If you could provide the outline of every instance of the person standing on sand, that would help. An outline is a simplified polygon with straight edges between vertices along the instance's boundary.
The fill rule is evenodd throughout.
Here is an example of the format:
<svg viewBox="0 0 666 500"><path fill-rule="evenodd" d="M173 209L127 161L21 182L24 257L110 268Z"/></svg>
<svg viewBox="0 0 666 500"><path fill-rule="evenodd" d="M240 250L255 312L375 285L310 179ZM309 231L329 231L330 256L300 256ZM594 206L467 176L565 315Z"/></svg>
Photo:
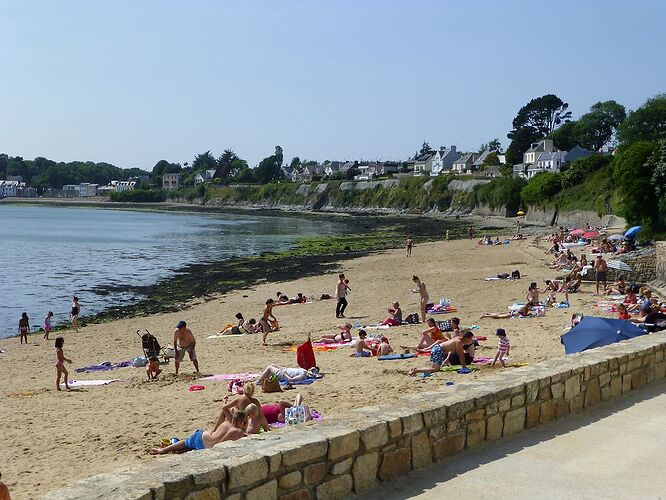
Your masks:
<svg viewBox="0 0 666 500"><path fill-rule="evenodd" d="M346 298L347 294L348 286L345 281L345 276L342 272L339 276L339 280L336 286L336 297L337 301L336 310L336 318L345 318L344 313L348 303Z"/></svg>
<svg viewBox="0 0 666 500"><path fill-rule="evenodd" d="M186 352L188 353L189 357L193 364L196 372L199 372L199 367L195 349L196 343L195 337L190 329L186 327L186 322L182 320L178 323L174 333L173 342L175 353L175 371L177 376L181 362L184 358Z"/></svg>
<svg viewBox="0 0 666 500"><path fill-rule="evenodd" d="M20 343L23 344L23 340L25 337L25 343L28 344L28 334L30 331L29 319L26 312L23 312L18 324L18 332L20 336Z"/></svg>
<svg viewBox="0 0 666 500"><path fill-rule="evenodd" d="M420 298L421 321L425 321L429 296L426 288L426 284L420 280L419 276L413 275L412 281L416 284L416 288L411 291L414 293L418 293Z"/></svg>
<svg viewBox="0 0 666 500"><path fill-rule="evenodd" d="M44 320L44 335L43 339L45 340L49 340L49 336L50 332L52 329L52 318L54 314L52 311L49 311Z"/></svg>
<svg viewBox="0 0 666 500"><path fill-rule="evenodd" d="M273 314L272 311L275 303L273 299L268 299L265 304L265 306L260 323L263 333L262 341L262 345L267 346L266 341L268 335L271 331L271 326L268 319L271 319L277 323L277 320Z"/></svg>
<svg viewBox="0 0 666 500"><path fill-rule="evenodd" d="M72 328L78 333L78 317L80 313L80 304L77 296L73 296L71 311L71 318Z"/></svg>
<svg viewBox="0 0 666 500"><path fill-rule="evenodd" d="M445 239L448 241L450 238L450 230L448 229L446 230Z"/></svg>
<svg viewBox="0 0 666 500"><path fill-rule="evenodd" d="M406 257L410 257L412 253L412 249L414 245L414 242L413 237L410 233L407 238L405 243L406 249Z"/></svg>
<svg viewBox="0 0 666 500"><path fill-rule="evenodd" d="M605 290L607 286L607 278L608 266L602 255L598 255L595 262L594 267L596 274L596 295L599 295L599 286L602 281L603 283L603 290Z"/></svg>
<svg viewBox="0 0 666 500"><path fill-rule="evenodd" d="M71 365L72 361L64 356L63 345L64 345L64 341L63 337L57 337L55 340L55 344L57 359L55 365L57 370L56 387L59 392L60 390L60 384L61 376L65 375L64 376L64 381L66 389L69 389L68 380L68 372L64 365L65 361Z"/></svg>

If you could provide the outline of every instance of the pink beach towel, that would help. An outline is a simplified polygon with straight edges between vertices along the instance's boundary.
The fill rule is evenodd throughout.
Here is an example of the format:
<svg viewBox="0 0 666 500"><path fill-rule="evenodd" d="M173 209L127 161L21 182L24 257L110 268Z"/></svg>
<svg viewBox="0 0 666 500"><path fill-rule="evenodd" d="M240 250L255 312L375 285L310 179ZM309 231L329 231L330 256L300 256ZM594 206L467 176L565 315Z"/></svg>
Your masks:
<svg viewBox="0 0 666 500"><path fill-rule="evenodd" d="M210 381L226 381L238 379L245 381L253 380L259 377L262 373L255 373L245 372L247 373L231 374L218 374L202 378L199 380Z"/></svg>

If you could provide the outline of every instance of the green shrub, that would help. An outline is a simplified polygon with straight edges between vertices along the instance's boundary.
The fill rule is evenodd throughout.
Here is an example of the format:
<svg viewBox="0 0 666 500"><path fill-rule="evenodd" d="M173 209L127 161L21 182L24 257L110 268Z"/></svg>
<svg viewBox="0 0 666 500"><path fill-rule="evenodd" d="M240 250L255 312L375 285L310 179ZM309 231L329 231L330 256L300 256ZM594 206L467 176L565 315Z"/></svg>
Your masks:
<svg viewBox="0 0 666 500"><path fill-rule="evenodd" d="M150 190L144 190L136 189L131 191L113 192L110 193L110 198L112 202L130 202L135 203L150 202L154 203L157 202L164 202L166 199L166 191L156 189Z"/></svg>

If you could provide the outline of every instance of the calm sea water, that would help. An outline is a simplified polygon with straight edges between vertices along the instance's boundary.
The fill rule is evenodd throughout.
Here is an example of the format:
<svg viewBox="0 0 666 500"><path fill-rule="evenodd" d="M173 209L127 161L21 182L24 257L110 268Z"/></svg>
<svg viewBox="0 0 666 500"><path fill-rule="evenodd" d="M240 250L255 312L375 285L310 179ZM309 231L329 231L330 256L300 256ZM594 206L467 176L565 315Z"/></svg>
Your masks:
<svg viewBox="0 0 666 500"><path fill-rule="evenodd" d="M27 311L33 331L41 326L48 310L54 311L55 324L68 321L72 294L78 296L82 307L81 315L100 313L106 306L130 303L139 297L122 292L99 296L94 290L98 286L131 284L150 285L188 264L212 262L231 257L287 248L300 236L336 233L336 224L323 221L293 218L216 214L191 214L82 208L5 205L0 205L0 338L15 335L21 312Z"/></svg>

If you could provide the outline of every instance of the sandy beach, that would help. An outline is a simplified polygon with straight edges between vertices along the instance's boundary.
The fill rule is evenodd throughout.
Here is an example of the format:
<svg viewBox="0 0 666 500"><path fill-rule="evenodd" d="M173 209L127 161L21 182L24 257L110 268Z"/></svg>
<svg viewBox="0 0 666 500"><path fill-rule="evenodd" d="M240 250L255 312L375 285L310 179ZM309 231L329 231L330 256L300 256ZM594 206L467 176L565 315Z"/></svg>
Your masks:
<svg viewBox="0 0 666 500"><path fill-rule="evenodd" d="M105 372L74 374L74 368L108 361L119 362L143 354L136 329L149 329L164 346L171 342L176 323L184 318L195 334L202 375L261 371L269 363L296 367L295 354L287 348L301 344L309 334L314 338L336 331L335 302L330 300L274 308L282 329L268 337L269 346L262 348L260 334L211 340L206 337L234 320L235 313L242 312L246 318L260 316L264 301L280 291L293 297L298 291L318 299L323 293L334 294L336 273L289 282L269 283L195 303L186 311L119 320L85 327L78 332L57 332L65 338L64 354L73 360L69 377L76 380L119 379L108 386L85 386L60 393L55 390L55 350L52 341L43 341L41 334L31 336L29 345L20 345L18 338L1 340L0 417L3 421L3 478L15 498L31 498L91 475L160 458L147 455L147 449L158 445L161 437L187 437L193 430L211 427L218 415L222 399L228 394L225 382L195 382L205 386L205 390L191 392L193 366L186 357L181 366L181 374L176 378L172 361L157 381L147 382L144 368L124 368ZM351 281L347 317L351 323L372 324L387 318L387 308L397 299L405 314L418 311L417 297L412 293L412 274L418 274L427 285L432 301L449 298L464 326L479 325L476 335L487 336L476 356L493 356L496 350L495 328L505 327L512 344L510 363L532 363L564 354L559 339L573 312L593 313L593 286L583 283L582 292L571 296L571 309L550 309L545 317L507 320L479 319L485 311L507 312L507 305L523 301L530 281L542 282L554 274L543 265L550 259L532 238L500 246L478 246L475 240L446 241L416 245L412 258L406 258L404 250L382 251L344 263L341 269ZM292 398L298 390L308 404L327 417L344 415L350 408L389 403L403 394L443 388L445 381L480 379L503 369L483 366L467 376L443 371L427 379L406 376L409 367L428 365L428 357L381 362L374 358L349 358L350 348L316 353L318 364L325 376L321 381L279 394L256 393L262 404ZM394 346L416 343L423 325L412 325L383 330ZM522 280L485 282L484 277L520 269ZM436 315L437 320L448 319L455 314Z"/></svg>

